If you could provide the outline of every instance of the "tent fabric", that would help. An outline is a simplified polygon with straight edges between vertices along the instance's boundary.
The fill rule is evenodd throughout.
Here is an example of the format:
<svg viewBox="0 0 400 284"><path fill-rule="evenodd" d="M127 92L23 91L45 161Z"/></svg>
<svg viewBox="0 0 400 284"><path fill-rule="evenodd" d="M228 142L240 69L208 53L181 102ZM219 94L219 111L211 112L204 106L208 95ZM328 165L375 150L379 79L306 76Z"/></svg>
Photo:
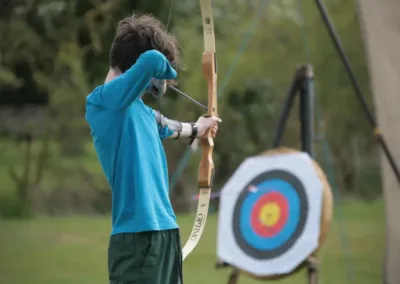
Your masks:
<svg viewBox="0 0 400 284"><path fill-rule="evenodd" d="M366 49L376 113L378 123L398 166L400 166L400 129L398 125L400 121L400 40L400 0L358 0L358 9L361 29ZM382 151L381 158L384 197L386 208L386 225L387 239L384 266L384 284L400 284L400 207L400 187L387 160Z"/></svg>

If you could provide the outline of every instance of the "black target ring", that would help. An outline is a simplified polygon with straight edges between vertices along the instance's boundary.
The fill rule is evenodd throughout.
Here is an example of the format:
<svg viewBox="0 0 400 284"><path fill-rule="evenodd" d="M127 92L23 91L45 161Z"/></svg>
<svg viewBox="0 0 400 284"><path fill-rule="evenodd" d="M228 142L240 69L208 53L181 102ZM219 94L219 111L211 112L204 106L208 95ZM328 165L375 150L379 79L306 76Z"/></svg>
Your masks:
<svg viewBox="0 0 400 284"><path fill-rule="evenodd" d="M305 227L309 206L304 186L300 180L290 172L283 170L273 170L261 174L256 177L247 184L239 195L235 205L233 217L233 231L235 239L238 245L243 251L247 255L260 260L265 260L275 258L287 252L296 242L301 235ZM263 191L268 192L276 192L283 195L288 200L289 210L289 222L282 226L282 230L286 235L285 241L280 243L281 240L268 237L257 237L258 243L255 244L249 236L255 236L254 232L248 232L249 228L243 226L243 220L247 220L250 213L248 204L252 204L251 207L254 207L254 200L257 200L254 194L264 194ZM250 188L261 189L255 193ZM265 245L269 243L273 245L266 248ZM289 208L292 204L295 209ZM275 188L271 188L271 185L275 185ZM288 231L290 235L288 238Z"/></svg>

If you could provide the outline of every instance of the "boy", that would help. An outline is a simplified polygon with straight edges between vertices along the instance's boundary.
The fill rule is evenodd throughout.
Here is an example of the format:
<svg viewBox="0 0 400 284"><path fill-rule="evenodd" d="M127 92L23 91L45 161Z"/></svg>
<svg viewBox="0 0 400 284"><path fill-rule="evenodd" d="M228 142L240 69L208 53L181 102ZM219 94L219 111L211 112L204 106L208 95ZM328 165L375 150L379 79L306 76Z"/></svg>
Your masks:
<svg viewBox="0 0 400 284"><path fill-rule="evenodd" d="M177 74L174 68L178 66L178 53L175 39L167 33L161 23L150 15L128 17L119 22L110 53L110 69L104 84L95 88L87 98L86 109L86 119L90 127L95 147L103 170L112 190L112 229L108 252L109 284L132 284L136 283L157 284L182 284L182 261L179 228L168 195L168 173L166 159L161 140L171 138L201 138L210 127L215 138L220 118L212 117L206 118L202 117L195 123L183 123L169 119L145 105L140 96L146 91L158 96L163 95L166 90L166 80L173 80Z"/></svg>

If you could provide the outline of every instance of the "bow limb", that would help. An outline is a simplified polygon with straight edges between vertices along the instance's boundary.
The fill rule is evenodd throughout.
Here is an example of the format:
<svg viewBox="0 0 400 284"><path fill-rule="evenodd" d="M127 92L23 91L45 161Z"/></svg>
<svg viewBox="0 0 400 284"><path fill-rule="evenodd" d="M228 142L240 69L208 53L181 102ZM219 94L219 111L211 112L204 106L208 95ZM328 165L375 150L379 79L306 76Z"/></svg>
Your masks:
<svg viewBox="0 0 400 284"><path fill-rule="evenodd" d="M213 150L214 146L211 130L208 130L201 140L202 152L202 156L199 167L198 179L199 189L199 199L195 222L191 233L187 242L182 250L183 260L189 255L198 243L205 227L209 206L211 190L214 176ZM204 50L202 60L203 74L207 82L208 90L208 107L207 116L218 116L217 111L217 74L215 39L213 16L211 2L211 0L200 0L203 27L204 41Z"/></svg>

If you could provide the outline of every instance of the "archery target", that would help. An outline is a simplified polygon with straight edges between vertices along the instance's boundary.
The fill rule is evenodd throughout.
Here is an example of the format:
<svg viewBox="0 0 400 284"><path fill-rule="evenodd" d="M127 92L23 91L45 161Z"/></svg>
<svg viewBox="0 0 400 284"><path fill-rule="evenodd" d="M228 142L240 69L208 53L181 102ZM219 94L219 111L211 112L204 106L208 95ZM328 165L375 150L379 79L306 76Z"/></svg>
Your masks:
<svg viewBox="0 0 400 284"><path fill-rule="evenodd" d="M257 259L270 259L280 255L291 248L303 231L306 219L308 208L308 203L304 187L300 181L294 175L287 171L279 170L272 170L261 174L253 179L240 194L236 202L234 209L233 222L232 226L236 242L245 253Z"/></svg>
<svg viewBox="0 0 400 284"><path fill-rule="evenodd" d="M312 160L308 154L299 152L258 156L246 159L224 186L221 192L218 235L218 258L256 277L287 274L294 270L312 253L318 248L319 243L324 183L315 169Z"/></svg>

